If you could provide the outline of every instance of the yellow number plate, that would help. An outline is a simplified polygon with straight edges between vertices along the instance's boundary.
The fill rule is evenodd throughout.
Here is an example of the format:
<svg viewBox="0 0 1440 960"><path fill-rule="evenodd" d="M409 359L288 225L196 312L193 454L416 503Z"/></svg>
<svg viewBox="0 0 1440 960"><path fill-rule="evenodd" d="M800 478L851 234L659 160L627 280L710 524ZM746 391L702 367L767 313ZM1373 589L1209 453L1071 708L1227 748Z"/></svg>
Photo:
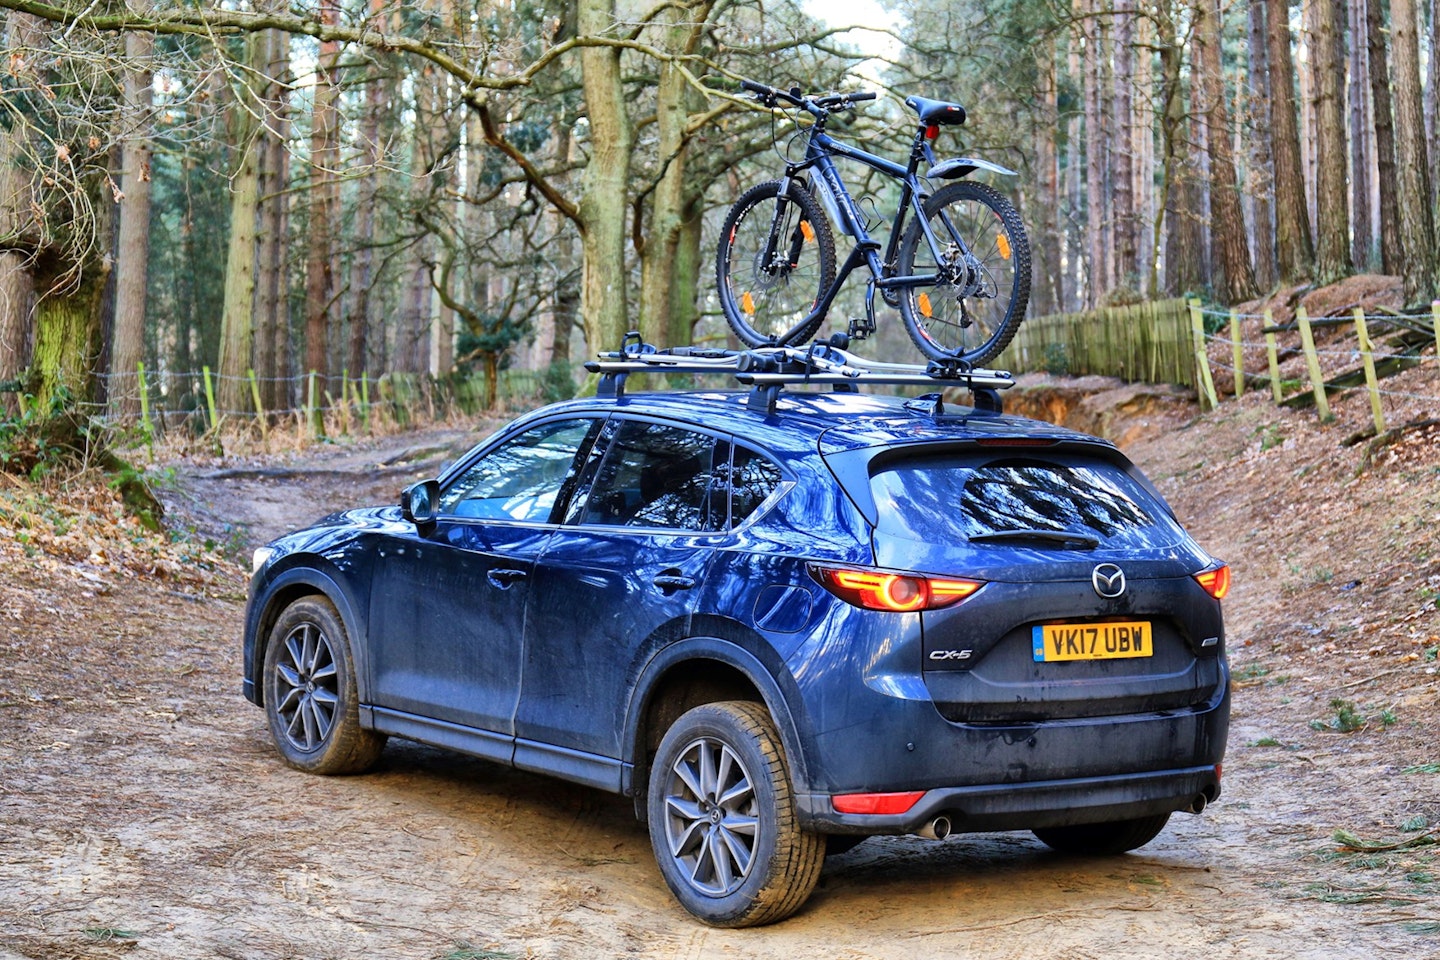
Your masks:
<svg viewBox="0 0 1440 960"><path fill-rule="evenodd" d="M1153 655L1153 640L1151 624L1145 621L1122 622L1061 624L1038 625L1033 628L1033 659L1037 662L1092 660L1149 657Z"/></svg>

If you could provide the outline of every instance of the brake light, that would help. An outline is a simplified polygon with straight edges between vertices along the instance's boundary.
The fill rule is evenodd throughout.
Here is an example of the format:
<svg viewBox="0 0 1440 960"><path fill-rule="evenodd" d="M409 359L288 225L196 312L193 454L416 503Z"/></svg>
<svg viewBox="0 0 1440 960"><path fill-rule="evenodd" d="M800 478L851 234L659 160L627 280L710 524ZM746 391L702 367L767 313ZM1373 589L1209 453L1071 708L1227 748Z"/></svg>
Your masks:
<svg viewBox="0 0 1440 960"><path fill-rule="evenodd" d="M977 591L984 584L974 580L921 577L874 571L848 569L812 568L812 573L821 584L834 595L857 607L893 612L905 612L943 608L959 602Z"/></svg>
<svg viewBox="0 0 1440 960"><path fill-rule="evenodd" d="M1194 575L1194 579L1198 582L1207 593L1217 600L1223 600L1228 593L1231 583L1231 573L1228 565L1223 564L1217 568Z"/></svg>
<svg viewBox="0 0 1440 960"><path fill-rule="evenodd" d="M866 814L893 815L907 813L924 795L924 791L892 793L866 793L832 796L832 806L836 812L850 814Z"/></svg>

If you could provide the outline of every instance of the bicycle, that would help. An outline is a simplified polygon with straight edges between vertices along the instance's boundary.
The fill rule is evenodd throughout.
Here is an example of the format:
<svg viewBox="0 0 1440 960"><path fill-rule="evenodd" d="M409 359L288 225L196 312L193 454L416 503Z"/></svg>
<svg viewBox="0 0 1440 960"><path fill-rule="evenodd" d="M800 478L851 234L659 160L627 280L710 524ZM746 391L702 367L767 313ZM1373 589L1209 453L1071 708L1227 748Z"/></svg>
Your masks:
<svg viewBox="0 0 1440 960"><path fill-rule="evenodd" d="M805 150L801 162L786 161L785 176L750 187L731 207L722 226L716 261L719 299L730 328L749 347L797 345L815 335L849 274L862 265L869 269L864 318L850 320L846 339L864 339L876 331L874 293L899 310L910 337L928 359L970 368L997 356L1015 335L1029 299L1030 247L1017 211L1001 193L971 180L949 183L931 193L928 180L958 180L979 169L1012 176L1015 171L974 157L937 161L931 145L941 126L963 124L967 115L962 105L912 96L904 102L918 115L919 125L905 167L834 139L825 131L829 116L877 97L872 91L807 97L797 88L787 91L745 79L740 86L773 111L781 102L809 113L814 121L802 134ZM834 156L856 161L902 183L901 197L885 246L870 235L865 217L838 174ZM856 242L837 276L832 222ZM918 172L923 161L930 167L923 175Z"/></svg>

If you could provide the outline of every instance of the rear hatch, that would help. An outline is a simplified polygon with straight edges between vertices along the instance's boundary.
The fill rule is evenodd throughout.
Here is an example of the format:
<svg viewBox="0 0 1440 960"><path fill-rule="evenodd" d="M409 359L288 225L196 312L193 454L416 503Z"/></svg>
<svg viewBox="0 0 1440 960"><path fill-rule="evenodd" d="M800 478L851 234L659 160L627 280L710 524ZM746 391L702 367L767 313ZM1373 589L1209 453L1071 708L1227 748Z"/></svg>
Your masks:
<svg viewBox="0 0 1440 960"><path fill-rule="evenodd" d="M922 613L924 679L938 710L952 722L1007 724L1203 709L1223 693L1221 607L1193 577L1217 564L1182 530L1159 494L1117 450L1097 443L998 441L942 446L922 444L892 449L868 461L868 494L873 503L875 564L885 569L983 581L984 586L962 603Z"/></svg>

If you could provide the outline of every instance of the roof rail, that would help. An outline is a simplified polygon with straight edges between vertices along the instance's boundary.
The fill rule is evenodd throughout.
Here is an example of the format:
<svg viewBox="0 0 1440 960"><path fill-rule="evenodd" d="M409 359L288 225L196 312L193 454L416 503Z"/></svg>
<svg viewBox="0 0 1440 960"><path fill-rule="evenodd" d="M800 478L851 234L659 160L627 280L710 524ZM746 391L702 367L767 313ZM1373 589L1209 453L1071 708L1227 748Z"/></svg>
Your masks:
<svg viewBox="0 0 1440 960"><path fill-rule="evenodd" d="M601 374L596 396L622 398L626 379L630 373L674 373L727 375L753 388L751 404L763 404L768 414L773 414L780 389L792 385L830 385L838 392L856 392L860 384L946 386L966 386L973 392L975 409L999 413L1002 407L998 391L1015 385L1011 372L973 368L962 361L944 362L932 361L926 365L879 362L855 355L846 349L849 340L842 335L804 347L775 346L736 350L693 347L655 348L633 331L626 335L620 350L599 354L597 359L585 362L585 370ZM943 414L943 405L936 394L933 414Z"/></svg>

